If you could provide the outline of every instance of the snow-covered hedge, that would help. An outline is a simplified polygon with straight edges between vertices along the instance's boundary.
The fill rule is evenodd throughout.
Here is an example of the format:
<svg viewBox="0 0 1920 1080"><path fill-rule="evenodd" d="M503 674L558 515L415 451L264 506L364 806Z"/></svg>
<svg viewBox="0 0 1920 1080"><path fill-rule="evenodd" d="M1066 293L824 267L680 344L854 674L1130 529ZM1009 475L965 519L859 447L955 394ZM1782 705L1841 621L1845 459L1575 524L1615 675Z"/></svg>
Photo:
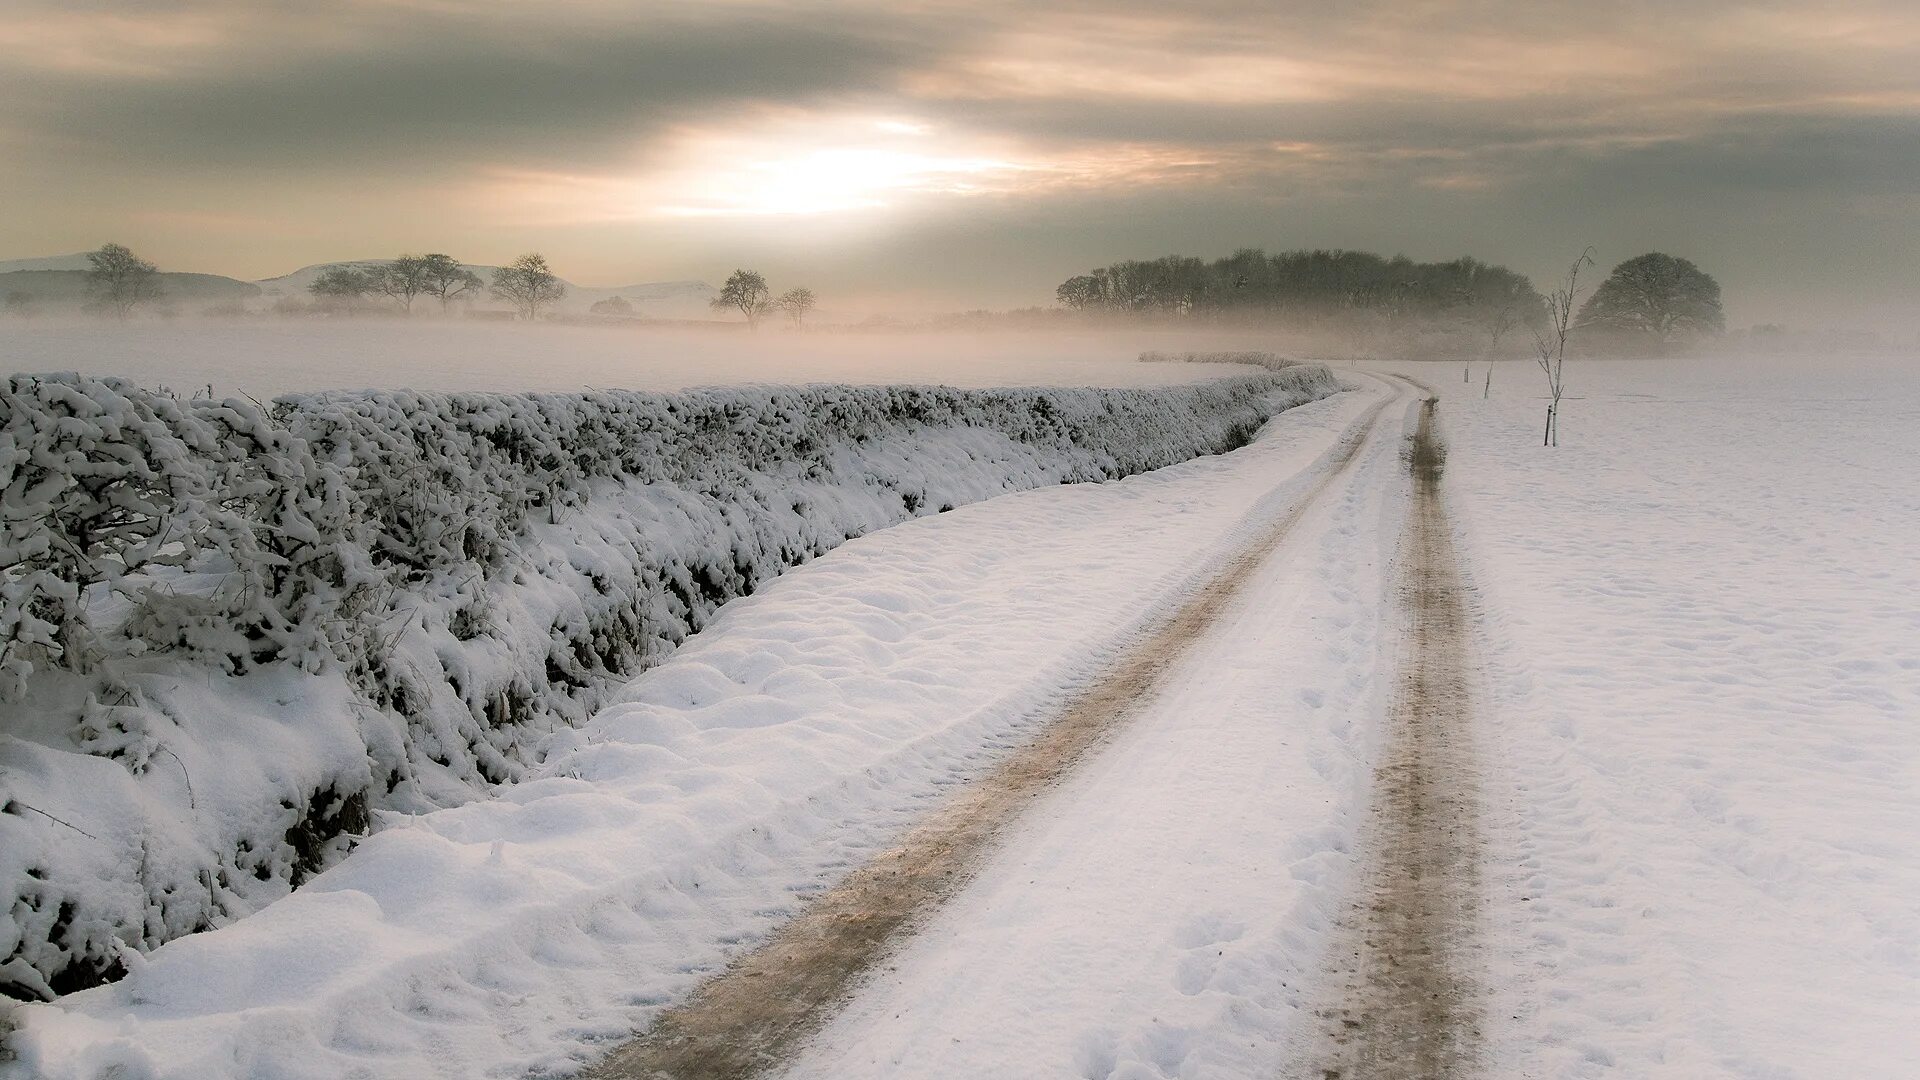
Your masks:
<svg viewBox="0 0 1920 1080"><path fill-rule="evenodd" d="M252 911L329 863L384 810L409 812L468 799L521 775L550 731L586 718L609 686L659 660L729 599L857 534L1008 490L1123 476L1242 445L1273 412L1338 389L1326 370L1312 366L1193 385L1119 390L830 386L520 395L377 392L292 396L272 403L180 399L118 382L65 375L12 377L0 397L0 947L0 988L15 996L49 996L115 976L133 952Z"/></svg>

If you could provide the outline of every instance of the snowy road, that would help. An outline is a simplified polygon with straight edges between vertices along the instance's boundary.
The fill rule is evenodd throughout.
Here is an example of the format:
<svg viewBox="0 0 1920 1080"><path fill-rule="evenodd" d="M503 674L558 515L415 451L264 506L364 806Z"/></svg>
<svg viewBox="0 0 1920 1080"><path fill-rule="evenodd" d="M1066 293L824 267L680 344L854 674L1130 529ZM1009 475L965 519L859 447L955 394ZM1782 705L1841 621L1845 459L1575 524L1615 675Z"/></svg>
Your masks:
<svg viewBox="0 0 1920 1080"><path fill-rule="evenodd" d="M1383 1075L1479 1071L1490 1077L1910 1078L1920 1057L1920 645L1920 504L1911 459L1920 391L1903 365L1706 360L1585 366L1559 451L1538 447L1539 389L1503 368L1488 399L1446 398L1448 523L1423 500L1415 395L1380 382L1284 412L1247 448L1110 483L1049 487L981 502L854 540L744 599L552 752L546 773L487 802L388 823L342 864L258 915L160 948L115 985L20 1009L7 1080L376 1080L577 1076L762 955L824 895L875 871L1104 685L1113 711L1011 792L972 852L892 911L753 1045L762 1056L724 1069L813 1078L1025 1076L1145 1080ZM1197 594L1285 520L1284 535L1181 650L1114 681ZM1409 725L1408 688L1474 720Z"/></svg>
<svg viewBox="0 0 1920 1080"><path fill-rule="evenodd" d="M1409 460L1414 482L1414 504L1402 551L1399 576L1405 647L1385 726L1386 746L1375 770L1374 792L1360 849L1365 876L1342 921L1342 939L1330 956L1340 983L1337 1005L1318 1011L1328 1041L1303 1075L1374 1080L1434 1080L1478 1074L1482 1054L1484 981L1481 948L1482 879L1481 776L1472 693L1474 662L1469 605L1441 490L1445 453L1435 418L1439 402L1430 397L1424 405Z"/></svg>
<svg viewBox="0 0 1920 1080"><path fill-rule="evenodd" d="M1277 582L1314 580L1321 565L1293 550L1293 531L1305 522L1345 537L1339 513L1321 511L1327 501L1359 506L1381 483L1404 431L1408 397L1403 393L1370 407L1343 439L1314 489L1263 526L1211 577L1068 702L1038 737L928 815L927 821L815 902L762 949L740 961L591 1074L597 1077L732 1077L760 1074L839 1005L849 988L936 907L959 896L963 913L928 930L933 956L922 961L917 940L892 970L900 979L931 978L926 989L884 978L861 993L881 999L881 1011L914 1012L914 1025L946 1021L971 1037L981 1025L1003 1032L1012 1018L945 1015L952 985L939 959L943 948L969 953L995 930L979 925L979 890L995 890L1002 833L1054 834L1090 817L1101 836L1089 849L1138 874L1155 863L1136 841L1169 836L1170 819L1185 819L1192 843L1216 841L1214 816L1191 814L1204 799L1226 806L1256 796L1275 779L1254 768L1223 777L1218 756L1246 751L1213 727L1227 714L1277 727L1289 727L1313 708L1297 695L1247 676L1267 658L1316 640L1318 627L1273 616L1296 608L1272 591ZM1179 752L1154 751L1155 775L1136 776L1077 795L1055 791L1081 758L1124 735L1138 721L1184 743ZM1115 956L1132 952L1132 930L1108 917L1135 903L1125 891L1103 893L1102 877L1083 865L1054 863L1051 887L1080 896L1056 910L1069 918L1085 914L1088 897L1111 904L1098 923L1129 935L1101 947ZM921 1053L883 1063L888 1075L999 1071L999 1063L980 1060L973 1038L948 1039L957 1059ZM1074 944L1057 923L1044 922L996 951L1031 967L1072 970L1073 964L1048 965L1046 950ZM1059 1029L1022 1039L1015 1053L1028 1067L1051 1050L1077 1052L1080 1033ZM825 1060L794 1066L796 1074L846 1075L857 1071L854 1061ZM1196 910L1162 911L1160 931L1189 935ZM1147 820L1120 823L1118 803L1154 809ZM1196 991L1150 978L1148 986L1176 999ZM856 1042L874 1037L870 1016L850 1021ZM1038 881L1014 866L1015 891L1030 895ZM997 999L1009 990L998 978L981 989ZM1273 831L1300 823L1282 818L1264 823ZM939 1004L920 996L937 988Z"/></svg>
<svg viewBox="0 0 1920 1080"><path fill-rule="evenodd" d="M1342 938L1373 761L1385 747L1381 724L1396 644L1394 548L1411 500L1405 451L1418 396L1403 386L1368 412L1312 493L1299 496L1192 597L1068 704L1048 731L827 897L593 1073L605 1077L785 1075L791 1077L1015 1075L1108 1077L1304 1075L1326 1053L1315 1016L1345 994L1329 946ZM833 1010L834 1019L781 1069L787 1047ZM872 968L844 1006L844 989Z"/></svg>
<svg viewBox="0 0 1920 1080"><path fill-rule="evenodd" d="M1319 940L1341 901L1378 718L1386 562L1408 500L1402 449L1412 397L1363 378L1363 389L1285 411L1249 447L1112 483L1060 486L985 501L854 540L742 600L585 726L556 740L542 774L487 801L388 823L341 864L257 915L159 948L122 982L16 1012L20 1074L38 1079L518 1077L576 1072L658 1018L808 908L804 902L893 847L947 797L1007 759L1284 519L1295 524L1190 654L1158 676L1159 694L1023 820L1085 824L1088 809L1157 810L1177 851L1161 860L1152 819L1093 856L1116 876L1091 891L1114 927L1131 913L1196 963L1218 926ZM1211 1025L1239 1015L1226 998L1291 1011L1297 1004L1226 966L1215 994L1204 971L1182 969L1120 984L1149 1016L1161 996L1215 1011ZM1071 795L1156 738L1181 751L1165 762L1181 783L1125 775L1097 801ZM1021 1052L1077 1058L1084 1031L1061 1028ZM1267 953L1307 969L1318 953L1268 944ZM1031 909L1056 927L1080 922L1078 907ZM1167 701L1186 701L1182 725L1156 722ZM1133 1034L1115 1030L1116 1062L1135 1052ZM1380 421L1349 461L1348 446L1376 414ZM1300 975L1280 972L1279 994L1296 997ZM1258 1023L1273 1038L1298 1039L1299 1030ZM1132 942L1089 963L1137 956ZM1159 902L1135 902L1144 880Z"/></svg>

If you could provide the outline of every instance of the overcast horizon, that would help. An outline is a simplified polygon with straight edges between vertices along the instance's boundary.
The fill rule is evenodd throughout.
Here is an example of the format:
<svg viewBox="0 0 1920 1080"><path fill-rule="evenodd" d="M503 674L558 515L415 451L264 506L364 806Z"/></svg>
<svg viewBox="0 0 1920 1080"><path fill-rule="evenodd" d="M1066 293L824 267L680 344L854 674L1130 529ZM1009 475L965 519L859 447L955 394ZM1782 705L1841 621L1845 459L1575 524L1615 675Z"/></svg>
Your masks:
<svg viewBox="0 0 1920 1080"><path fill-rule="evenodd" d="M0 259L58 255L122 241L166 268L262 279L318 262L437 249L480 264L539 249L563 276L588 286L722 276L739 265L816 289L829 307L943 309L1048 305L1060 280L1100 264L1172 253L1220 257L1239 247L1344 247L1434 260L1469 254L1530 274L1542 288L1587 244L1602 267L1656 248L1692 259L1723 283L1730 325L1858 323L1898 335L1919 331L1920 12L1905 4L1629 6L1603 12L1558 3L1351 4L1335 15L1228 3L1063 5L726 3L652 8L590 0L531 8L439 0L376 0L339 4L17 0L0 34L0 85L14 106L0 122L0 184L13 211L0 227Z"/></svg>

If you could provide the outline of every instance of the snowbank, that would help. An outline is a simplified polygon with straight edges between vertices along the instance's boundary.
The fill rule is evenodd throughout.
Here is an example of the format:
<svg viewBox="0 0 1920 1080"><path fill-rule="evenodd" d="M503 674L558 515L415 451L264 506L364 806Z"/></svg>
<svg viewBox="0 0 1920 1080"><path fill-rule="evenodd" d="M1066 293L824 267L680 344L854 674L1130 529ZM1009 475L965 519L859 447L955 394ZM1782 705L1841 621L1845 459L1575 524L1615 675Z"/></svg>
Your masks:
<svg viewBox="0 0 1920 1080"><path fill-rule="evenodd" d="M1288 411L1248 447L1107 484L1056 485L993 499L859 538L728 607L697 638L634 681L586 725L558 733L535 775L492 798L394 822L306 887L244 921L167 944L122 982L18 1010L17 1073L40 1080L296 1080L557 1075L628 1034L786 916L807 895L860 863L949 790L1017 744L1078 683L1103 671L1115 652L1315 487L1339 458L1337 446L1378 395L1344 394ZM1347 562L1345 534L1328 536L1327 562Z"/></svg>
<svg viewBox="0 0 1920 1080"><path fill-rule="evenodd" d="M0 670L7 694L0 733L0 988L23 998L68 992L140 964L138 951L252 912L335 861L381 809L415 812L462 801L525 775L548 735L585 720L623 678L658 661L730 600L853 536L1011 490L1125 476L1242 445L1271 414L1338 388L1324 368L1307 368L1193 385L1119 390L890 387L731 388L673 394L436 395L394 392L292 396L265 407L248 400L190 401L78 376L13 377L0 392Z"/></svg>

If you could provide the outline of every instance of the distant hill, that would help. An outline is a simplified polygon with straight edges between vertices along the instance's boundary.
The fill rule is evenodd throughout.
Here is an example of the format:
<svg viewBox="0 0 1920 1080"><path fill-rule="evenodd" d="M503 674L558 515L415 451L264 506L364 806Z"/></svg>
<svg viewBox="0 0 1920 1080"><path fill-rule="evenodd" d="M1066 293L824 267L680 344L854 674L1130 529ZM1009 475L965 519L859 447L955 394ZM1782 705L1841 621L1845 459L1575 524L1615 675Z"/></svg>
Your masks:
<svg viewBox="0 0 1920 1080"><path fill-rule="evenodd" d="M46 270L62 271L67 270L87 270L91 268L86 253L77 253L68 255L0 261L0 273L19 271Z"/></svg>
<svg viewBox="0 0 1920 1080"><path fill-rule="evenodd" d="M157 305L190 312L214 304L249 301L261 295L261 289L254 284L222 276L195 273L161 272L156 278L162 292ZM0 269L0 298L15 294L27 294L39 305L52 308L79 308L91 299L85 271L72 269ZM55 262L50 260L21 260L17 262ZM0 263L0 268L13 264Z"/></svg>
<svg viewBox="0 0 1920 1080"><path fill-rule="evenodd" d="M255 283L261 290L262 295L270 299L285 296L308 297L311 284L328 270L339 268L350 268L368 270L381 266L391 260L348 260L309 265L287 274L265 279L259 279ZM468 265L464 267L485 279L489 276L492 268Z"/></svg>
<svg viewBox="0 0 1920 1080"><path fill-rule="evenodd" d="M273 301L285 297L308 298L310 285L323 273L335 267L375 268L391 260L371 259L312 264L280 276L248 282L217 275L163 272L159 275L166 301L185 311L225 302ZM632 303L635 315L654 319L715 319L709 303L719 293L712 285L694 279L589 288L567 281L567 294L557 308L563 314L585 314L594 303L617 296ZM89 267L85 252L68 255L0 261L0 297L9 292L25 292L43 307L77 307L89 300L83 274ZM464 263L464 267L489 283L497 266ZM481 309L506 309L506 305L483 292L474 305Z"/></svg>
<svg viewBox="0 0 1920 1080"><path fill-rule="evenodd" d="M687 280L636 284L612 288L592 288L569 285L569 295L563 303L563 309L569 311L586 311L594 302L618 296L633 304L636 315L653 318L672 319L715 319L710 302L718 293L717 289L701 281Z"/></svg>

